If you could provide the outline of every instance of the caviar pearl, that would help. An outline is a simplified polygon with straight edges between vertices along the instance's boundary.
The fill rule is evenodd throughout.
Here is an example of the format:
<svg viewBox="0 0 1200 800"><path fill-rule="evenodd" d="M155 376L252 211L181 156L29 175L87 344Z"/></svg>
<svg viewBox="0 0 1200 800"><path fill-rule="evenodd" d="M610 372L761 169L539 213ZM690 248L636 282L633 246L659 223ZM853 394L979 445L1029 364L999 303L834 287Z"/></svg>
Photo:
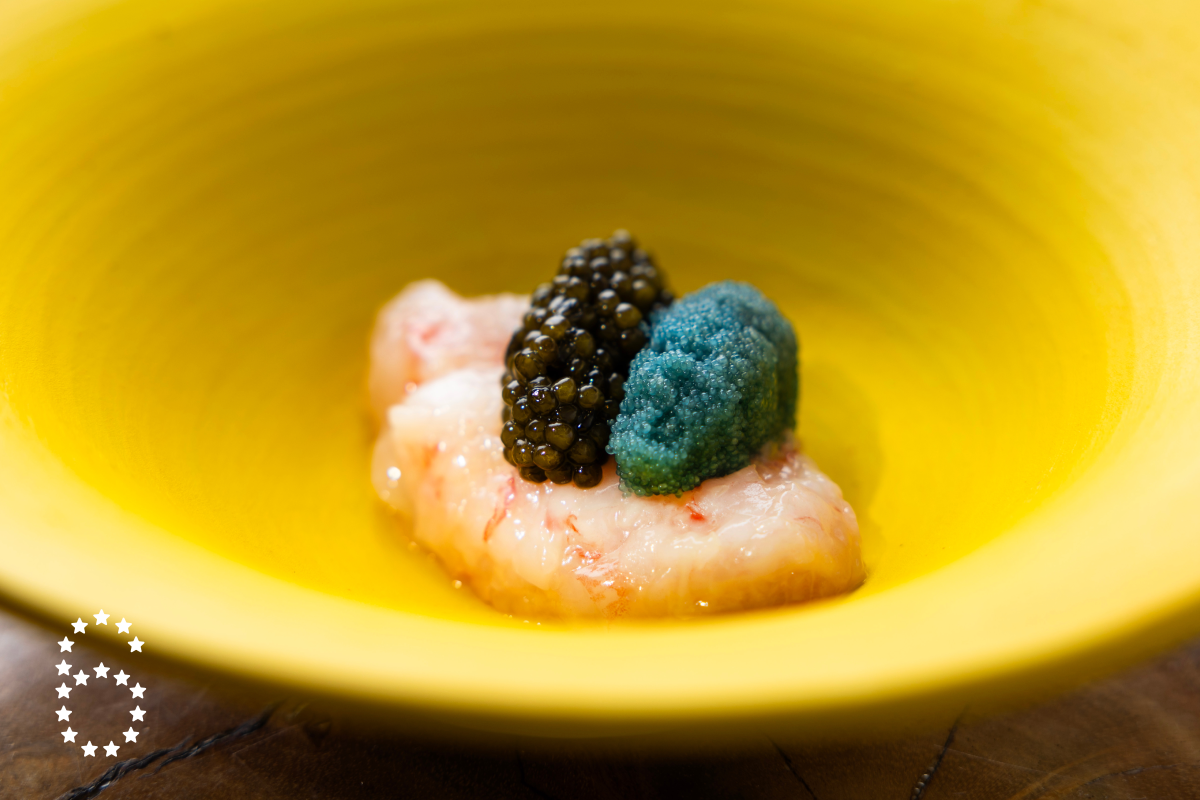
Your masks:
<svg viewBox="0 0 1200 800"><path fill-rule="evenodd" d="M512 461L518 466L527 466L533 464L533 447L531 443L524 439L518 439L512 448Z"/></svg>
<svg viewBox="0 0 1200 800"><path fill-rule="evenodd" d="M505 447L510 450L514 445L518 439L522 438L524 430L519 424L509 421L504 424L501 431L501 440Z"/></svg>
<svg viewBox="0 0 1200 800"><path fill-rule="evenodd" d="M573 477L574 484L581 489L591 488L598 485L602 477L602 471L601 467L593 463L579 465L575 469Z"/></svg>
<svg viewBox="0 0 1200 800"><path fill-rule="evenodd" d="M563 460L563 454L557 449L548 445L542 445L535 448L533 458L535 464L545 470L553 469L559 466Z"/></svg>
<svg viewBox="0 0 1200 800"><path fill-rule="evenodd" d="M540 483L546 481L546 473L539 467L531 465L521 467L519 471L520 476L525 480L531 482Z"/></svg>
<svg viewBox="0 0 1200 800"><path fill-rule="evenodd" d="M556 400L560 403L567 404L574 403L577 395L577 386L575 381L571 377L567 377L560 380L554 384L553 389Z"/></svg>
<svg viewBox="0 0 1200 800"><path fill-rule="evenodd" d="M614 310L613 315L618 327L622 329L632 328L640 323L642 319L642 314L636 306L628 303L620 303Z"/></svg>
<svg viewBox="0 0 1200 800"><path fill-rule="evenodd" d="M550 445L561 451L565 451L569 449L573 443L575 438L575 433L572 427L563 423L556 422L547 426L545 433L545 441Z"/></svg>
<svg viewBox="0 0 1200 800"><path fill-rule="evenodd" d="M591 410L597 408L603 403L604 399L603 395L597 387L589 384L583 387L579 393L579 403L580 407L586 410Z"/></svg>
<svg viewBox="0 0 1200 800"><path fill-rule="evenodd" d="M534 444L539 445L544 443L547 426L544 420L538 418L530 421L524 428L524 437Z"/></svg>

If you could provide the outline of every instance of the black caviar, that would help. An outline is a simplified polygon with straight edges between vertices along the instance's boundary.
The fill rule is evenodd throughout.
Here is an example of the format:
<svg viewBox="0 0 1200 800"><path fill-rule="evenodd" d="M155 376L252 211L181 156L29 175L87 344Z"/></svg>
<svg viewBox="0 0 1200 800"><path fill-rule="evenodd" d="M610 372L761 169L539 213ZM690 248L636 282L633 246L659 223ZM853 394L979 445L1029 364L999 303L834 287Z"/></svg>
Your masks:
<svg viewBox="0 0 1200 800"><path fill-rule="evenodd" d="M612 422L618 413L631 360L648 341L648 314L670 304L674 298L650 256L638 247L628 232L619 229L608 240L590 239L567 251L554 279L537 287L522 326L512 336L506 354L506 372L502 380L504 405L501 437L507 461L518 467L523 479L533 482L573 483L583 489L599 484Z"/></svg>

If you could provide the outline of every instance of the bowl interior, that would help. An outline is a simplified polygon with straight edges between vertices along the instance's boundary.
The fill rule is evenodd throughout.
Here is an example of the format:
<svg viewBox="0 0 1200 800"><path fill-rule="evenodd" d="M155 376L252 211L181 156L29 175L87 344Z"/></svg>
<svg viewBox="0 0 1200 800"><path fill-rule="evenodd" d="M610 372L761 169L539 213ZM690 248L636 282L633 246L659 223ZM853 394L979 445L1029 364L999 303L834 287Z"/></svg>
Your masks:
<svg viewBox="0 0 1200 800"><path fill-rule="evenodd" d="M27 435L71 477L158 532L321 596L473 627L524 627L452 586L435 562L408 546L371 495L367 474L371 430L364 408L365 340L376 308L409 281L434 275L465 294L526 290L552 272L561 251L582 238L626 226L651 248L680 292L728 277L751 281L777 301L802 338L801 437L860 514L870 578L860 591L828 603L700 624L724 626L853 610L866 630L895 621L886 598L975 557L1067 502L1144 419L1164 374L1172 374L1165 306L1194 299L1145 242L1150 189L1175 178L1144 172L1117 196L1113 153L1132 153L1121 111L1090 90L1082 66L1052 58L1062 21L993 19L985 4L927 7L790 4L580 8L534 3L502 10L489 4L130 2L106 5L54 3L9 37L0 70L0 277L2 376L12 436ZM997 560L971 590L1001 604L1026 556ZM1068 528L1045 523L1030 541L1046 543ZM697 624L663 621L654 629L697 628ZM570 635L610 636L602 626Z"/></svg>

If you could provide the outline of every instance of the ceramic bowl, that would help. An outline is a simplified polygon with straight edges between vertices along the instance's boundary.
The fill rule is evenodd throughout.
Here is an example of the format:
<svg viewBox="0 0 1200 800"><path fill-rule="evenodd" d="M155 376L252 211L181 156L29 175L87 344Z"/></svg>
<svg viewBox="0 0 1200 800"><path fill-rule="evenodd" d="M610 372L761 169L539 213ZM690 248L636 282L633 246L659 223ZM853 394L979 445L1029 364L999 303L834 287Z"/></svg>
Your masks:
<svg viewBox="0 0 1200 800"><path fill-rule="evenodd" d="M1011 701L1127 661L1200 630L1200 66L1200 12L1123 2L1016 5L985 2L541 2L44 0L0 5L0 590L12 601L62 623L100 608L133 621L148 653L332 695L504 728L560 734L685 724L698 729L777 721L796 733L879 728L923 715ZM802 440L860 513L869 578L859 591L824 603L706 619L567 625L505 617L454 586L436 563L408 545L371 494L364 382L366 339L375 309L410 280L435 275L462 292L525 291L551 273L566 246L628 226L653 249L679 291L731 276L752 281L782 306L802 336Z"/></svg>

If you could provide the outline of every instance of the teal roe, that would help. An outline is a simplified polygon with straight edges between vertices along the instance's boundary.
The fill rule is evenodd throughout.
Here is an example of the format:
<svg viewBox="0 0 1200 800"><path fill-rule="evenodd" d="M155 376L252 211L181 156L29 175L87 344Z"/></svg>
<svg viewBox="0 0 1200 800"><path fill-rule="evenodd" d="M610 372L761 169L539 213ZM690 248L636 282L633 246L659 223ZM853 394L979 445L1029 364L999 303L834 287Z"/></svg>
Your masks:
<svg viewBox="0 0 1200 800"><path fill-rule="evenodd" d="M613 424L608 450L615 456L622 489L639 495L682 494L709 478L727 475L748 465L767 443L780 438L794 426L799 388L796 332L771 301L749 284L727 281L709 285L651 316L651 340L632 361L619 414Z"/></svg>

